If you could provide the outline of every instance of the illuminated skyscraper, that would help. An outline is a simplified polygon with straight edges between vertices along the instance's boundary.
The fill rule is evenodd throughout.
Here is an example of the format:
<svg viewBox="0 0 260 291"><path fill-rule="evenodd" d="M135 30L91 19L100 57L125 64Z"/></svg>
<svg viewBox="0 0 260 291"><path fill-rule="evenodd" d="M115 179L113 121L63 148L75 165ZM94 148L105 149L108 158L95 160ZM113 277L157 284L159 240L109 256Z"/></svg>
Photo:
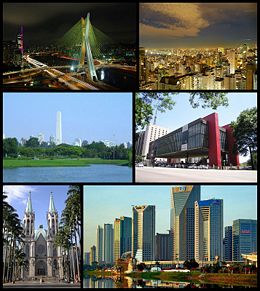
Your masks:
<svg viewBox="0 0 260 291"><path fill-rule="evenodd" d="M230 74L235 74L236 66L236 52L234 50L230 50L229 52L228 50L227 56L230 66Z"/></svg>
<svg viewBox="0 0 260 291"><path fill-rule="evenodd" d="M143 205L141 206L135 206L132 208L133 212L132 233L132 257L135 257L139 262L146 261L150 261L155 259L155 205Z"/></svg>
<svg viewBox="0 0 260 291"><path fill-rule="evenodd" d="M56 145L58 145L62 143L62 129L61 112L59 111L57 112L56 121Z"/></svg>
<svg viewBox="0 0 260 291"><path fill-rule="evenodd" d="M209 199L211 200L197 201L195 203L195 259L201 261L213 261L217 255L222 261L223 257L223 199Z"/></svg>
<svg viewBox="0 0 260 291"><path fill-rule="evenodd" d="M173 232L173 260L189 260L194 258L194 239L195 233L194 229L195 225L194 216L194 205L195 201L200 201L200 196L201 190L199 185L194 186L190 185L183 186L177 186L172 188L171 197L171 229Z"/></svg>

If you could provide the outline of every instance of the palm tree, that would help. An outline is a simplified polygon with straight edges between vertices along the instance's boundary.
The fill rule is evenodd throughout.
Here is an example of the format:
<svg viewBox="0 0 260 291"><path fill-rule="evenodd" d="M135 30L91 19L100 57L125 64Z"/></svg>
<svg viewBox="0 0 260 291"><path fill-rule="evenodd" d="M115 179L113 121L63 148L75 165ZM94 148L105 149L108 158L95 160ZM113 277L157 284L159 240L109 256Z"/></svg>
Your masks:
<svg viewBox="0 0 260 291"><path fill-rule="evenodd" d="M16 256L16 250L20 248L23 241L23 229L21 225L21 222L16 211L6 200L7 196L5 192L3 194L3 229L2 233L3 239L3 282L9 282L15 280Z"/></svg>
<svg viewBox="0 0 260 291"><path fill-rule="evenodd" d="M80 282L80 264L79 259L81 251L80 243L81 241L81 203L80 196L81 190L80 186L73 185L69 187L67 195L66 204L65 208L62 213L59 229L56 240L55 239L56 244L60 246L65 249L67 254L70 258L70 262L69 266L74 281L79 280ZM68 270L65 271L69 274Z"/></svg>

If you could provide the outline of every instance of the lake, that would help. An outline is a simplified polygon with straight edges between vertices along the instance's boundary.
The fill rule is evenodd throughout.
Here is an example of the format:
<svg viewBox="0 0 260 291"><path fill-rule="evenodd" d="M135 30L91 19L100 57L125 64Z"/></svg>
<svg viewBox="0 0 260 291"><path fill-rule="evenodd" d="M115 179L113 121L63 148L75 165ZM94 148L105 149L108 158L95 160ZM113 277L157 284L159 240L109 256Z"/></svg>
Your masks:
<svg viewBox="0 0 260 291"><path fill-rule="evenodd" d="M98 164L94 164L89 166L83 167L24 167L3 169L3 181L6 182L68 182L66 183L75 182L95 182L99 183L114 182L132 182L132 168L127 166L108 165Z"/></svg>
<svg viewBox="0 0 260 291"><path fill-rule="evenodd" d="M251 287L249 286L241 286L225 285L211 284L197 283L185 282L169 281L141 279L133 279L129 277L124 277L123 279L119 279L105 278L87 277L83 279L83 288L232 288L234 287L239 288Z"/></svg>

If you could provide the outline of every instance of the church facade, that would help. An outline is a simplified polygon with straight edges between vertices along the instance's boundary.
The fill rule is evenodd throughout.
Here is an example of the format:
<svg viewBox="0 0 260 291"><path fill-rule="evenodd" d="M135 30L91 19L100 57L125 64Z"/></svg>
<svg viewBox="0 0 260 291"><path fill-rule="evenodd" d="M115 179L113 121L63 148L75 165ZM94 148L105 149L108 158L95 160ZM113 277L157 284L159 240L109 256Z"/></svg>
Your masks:
<svg viewBox="0 0 260 291"><path fill-rule="evenodd" d="M29 279L37 278L38 276L43 277L63 279L64 275L63 271L64 263L62 259L62 251L61 247L55 245L54 241L58 230L58 213L55 208L54 201L52 193L50 195L49 207L46 215L47 227L45 230L41 224L37 230L35 230L35 213L32 206L31 193L29 193L28 199L26 207L24 214L23 222L24 232L24 245L25 261L27 262L26 267L24 270L24 278Z"/></svg>

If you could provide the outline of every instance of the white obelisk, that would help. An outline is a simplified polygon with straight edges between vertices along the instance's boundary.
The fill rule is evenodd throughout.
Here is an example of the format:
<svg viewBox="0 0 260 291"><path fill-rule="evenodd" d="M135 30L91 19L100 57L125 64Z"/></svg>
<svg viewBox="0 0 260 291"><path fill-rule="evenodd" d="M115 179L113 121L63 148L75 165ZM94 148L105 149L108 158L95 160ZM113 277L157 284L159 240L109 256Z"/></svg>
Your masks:
<svg viewBox="0 0 260 291"><path fill-rule="evenodd" d="M61 116L61 112L59 111L57 112L56 121L56 145L58 145L62 143L62 131Z"/></svg>

